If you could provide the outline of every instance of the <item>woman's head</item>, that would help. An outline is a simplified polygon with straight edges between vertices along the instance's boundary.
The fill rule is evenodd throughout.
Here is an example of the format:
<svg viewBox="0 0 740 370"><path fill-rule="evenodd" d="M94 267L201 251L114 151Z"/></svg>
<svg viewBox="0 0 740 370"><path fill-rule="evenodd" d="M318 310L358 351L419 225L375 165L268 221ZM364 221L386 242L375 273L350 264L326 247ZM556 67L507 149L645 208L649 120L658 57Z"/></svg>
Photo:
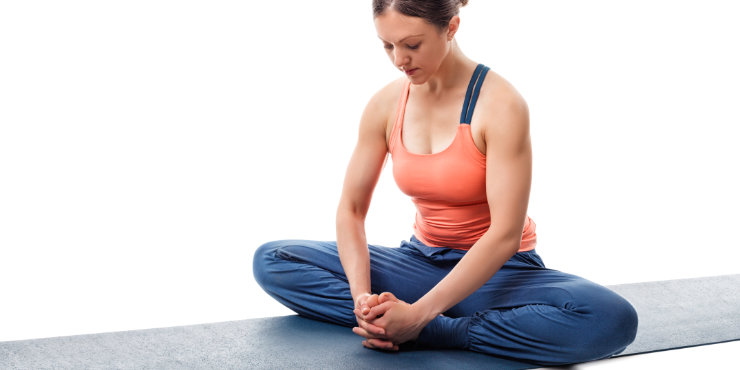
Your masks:
<svg viewBox="0 0 740 370"><path fill-rule="evenodd" d="M468 0L373 0L373 12L376 29L389 57L397 68L405 71L411 80L417 83L422 83L427 80L430 75L434 73L451 50L453 37L459 26L459 8L467 4Z"/></svg>
<svg viewBox="0 0 740 370"><path fill-rule="evenodd" d="M404 15L414 17L422 18L427 22L438 27L442 31L447 27L452 17L458 15L460 7L467 4L469 0L373 0L373 16L377 17L387 10L392 9Z"/></svg>

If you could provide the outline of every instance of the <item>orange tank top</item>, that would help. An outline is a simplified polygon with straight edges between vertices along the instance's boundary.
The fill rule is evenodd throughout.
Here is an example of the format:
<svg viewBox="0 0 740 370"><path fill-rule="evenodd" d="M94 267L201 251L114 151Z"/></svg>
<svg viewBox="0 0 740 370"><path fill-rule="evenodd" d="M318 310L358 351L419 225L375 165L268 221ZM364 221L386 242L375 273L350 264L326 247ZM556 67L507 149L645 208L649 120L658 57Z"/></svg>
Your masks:
<svg viewBox="0 0 740 370"><path fill-rule="evenodd" d="M389 143L389 149L393 164L393 176L401 191L410 196L417 209L414 226L414 235L427 246L442 247L467 250L487 231L491 224L490 211L486 196L485 176L486 168L486 158L475 145L471 132L470 123L479 92L488 67L479 64L472 77L467 90L460 123L454 140L448 147L440 152L431 154L418 154L407 151L402 140L403 121L411 83L406 80L398 104L397 112ZM536 244L536 225L528 215L522 233L520 252L534 249Z"/></svg>

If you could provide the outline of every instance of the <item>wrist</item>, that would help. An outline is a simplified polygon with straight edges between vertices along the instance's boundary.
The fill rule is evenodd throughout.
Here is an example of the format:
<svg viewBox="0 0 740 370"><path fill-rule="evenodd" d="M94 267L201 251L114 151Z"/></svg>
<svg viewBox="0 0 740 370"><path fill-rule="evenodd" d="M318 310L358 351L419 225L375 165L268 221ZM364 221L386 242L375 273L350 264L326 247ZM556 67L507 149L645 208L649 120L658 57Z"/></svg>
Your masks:
<svg viewBox="0 0 740 370"><path fill-rule="evenodd" d="M411 305L412 307L419 317L423 318L424 322L427 323L431 321L442 313L433 307L429 302L421 299Z"/></svg>

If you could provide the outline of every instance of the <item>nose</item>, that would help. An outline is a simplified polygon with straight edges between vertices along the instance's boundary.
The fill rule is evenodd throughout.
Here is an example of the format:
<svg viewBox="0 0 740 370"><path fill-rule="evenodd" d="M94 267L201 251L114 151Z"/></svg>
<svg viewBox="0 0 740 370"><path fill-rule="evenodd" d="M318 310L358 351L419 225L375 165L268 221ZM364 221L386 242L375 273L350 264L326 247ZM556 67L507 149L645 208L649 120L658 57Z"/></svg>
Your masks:
<svg viewBox="0 0 740 370"><path fill-rule="evenodd" d="M407 65L410 60L409 56L396 48L393 52L394 63L399 70L402 67Z"/></svg>

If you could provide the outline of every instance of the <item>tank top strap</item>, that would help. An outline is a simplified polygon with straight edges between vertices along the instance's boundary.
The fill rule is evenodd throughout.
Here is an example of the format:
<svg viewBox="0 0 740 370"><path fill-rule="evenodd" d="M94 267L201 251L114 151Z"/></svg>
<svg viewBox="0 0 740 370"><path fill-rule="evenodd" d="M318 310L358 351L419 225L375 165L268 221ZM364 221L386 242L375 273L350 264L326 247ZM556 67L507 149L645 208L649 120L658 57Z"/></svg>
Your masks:
<svg viewBox="0 0 740 370"><path fill-rule="evenodd" d="M474 71L469 83L466 93L462 111L460 121L463 124L470 124L472 119L473 112L478 98L483 81L487 73L490 68L482 64L479 64Z"/></svg>
<svg viewBox="0 0 740 370"><path fill-rule="evenodd" d="M403 85L401 93L397 104L396 113L394 124L391 131L391 134L388 145L389 152L393 153L397 142L400 140L401 127L403 123L406 105L406 104L410 90L411 80L406 80Z"/></svg>

